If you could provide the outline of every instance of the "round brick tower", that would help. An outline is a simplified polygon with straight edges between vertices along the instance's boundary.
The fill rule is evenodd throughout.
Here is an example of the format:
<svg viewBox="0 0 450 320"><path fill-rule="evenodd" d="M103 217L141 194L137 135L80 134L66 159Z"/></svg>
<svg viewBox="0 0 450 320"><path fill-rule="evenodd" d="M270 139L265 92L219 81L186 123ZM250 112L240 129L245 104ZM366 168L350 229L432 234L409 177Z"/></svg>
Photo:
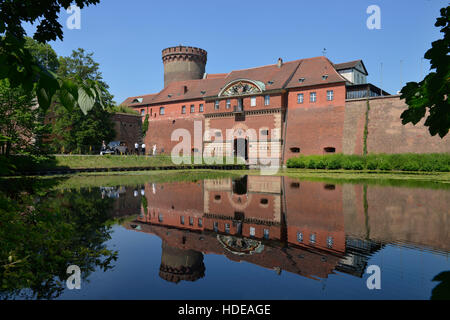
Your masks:
<svg viewBox="0 0 450 320"><path fill-rule="evenodd" d="M179 46L167 48L162 51L162 57L164 65L164 86L166 88L169 83L177 81L189 80L202 79L204 75L207 59L207 52L204 50L199 48L183 46Z"/></svg>

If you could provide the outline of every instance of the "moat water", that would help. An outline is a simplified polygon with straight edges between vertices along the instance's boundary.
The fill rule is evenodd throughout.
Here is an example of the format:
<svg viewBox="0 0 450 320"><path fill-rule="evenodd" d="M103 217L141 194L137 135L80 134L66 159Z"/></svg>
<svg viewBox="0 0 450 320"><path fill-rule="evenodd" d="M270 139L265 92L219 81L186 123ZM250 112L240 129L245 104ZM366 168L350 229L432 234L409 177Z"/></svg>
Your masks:
<svg viewBox="0 0 450 320"><path fill-rule="evenodd" d="M366 182L359 184L324 181L310 181L271 176L214 177L181 179L133 176L99 177L91 176L67 178L2 180L0 237L1 243L1 280L0 298L9 299L310 299L450 299L450 263L449 259L450 189L447 185L415 182ZM70 290L67 286L67 268L71 265L79 266L81 273L81 288ZM9 217L16 210L22 218Z"/></svg>

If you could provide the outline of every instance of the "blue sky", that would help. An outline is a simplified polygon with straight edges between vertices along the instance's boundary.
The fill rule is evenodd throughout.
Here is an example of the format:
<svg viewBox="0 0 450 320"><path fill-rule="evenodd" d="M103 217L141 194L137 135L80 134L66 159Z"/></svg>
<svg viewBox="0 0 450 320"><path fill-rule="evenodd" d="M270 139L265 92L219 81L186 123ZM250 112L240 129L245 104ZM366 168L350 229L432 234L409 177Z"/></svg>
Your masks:
<svg viewBox="0 0 450 320"><path fill-rule="evenodd" d="M443 36L434 25L440 8L448 5L448 1L434 0L368 0L262 1L229 1L199 0L191 1L101 0L100 4L81 10L81 30L71 30L66 27L66 20L70 15L63 11L59 19L64 28L64 40L50 43L59 55L67 56L75 49L80 47L93 52L95 60L99 62L104 79L108 83L117 103L121 103L126 97L157 92L163 88L163 66L161 58L161 49L180 44L199 47L208 51L207 73L224 73L233 70L274 64L280 56L286 61L322 55L323 48L327 49L327 58L336 63L359 59L363 59L369 73L368 81L379 86L381 78L380 66L383 62L383 88L390 93L396 93L405 82L420 80L421 73L426 74L429 68L428 61L424 60L421 67L421 59L433 42ZM374 4L381 8L381 30L370 30L366 27L367 7ZM33 28L29 26L27 30L31 35Z"/></svg>

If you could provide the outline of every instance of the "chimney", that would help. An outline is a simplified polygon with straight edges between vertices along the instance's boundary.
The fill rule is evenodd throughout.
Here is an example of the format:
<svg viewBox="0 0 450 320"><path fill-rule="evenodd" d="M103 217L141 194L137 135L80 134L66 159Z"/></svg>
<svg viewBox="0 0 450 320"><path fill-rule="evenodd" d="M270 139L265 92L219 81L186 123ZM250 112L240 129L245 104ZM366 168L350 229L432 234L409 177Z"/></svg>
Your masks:
<svg viewBox="0 0 450 320"><path fill-rule="evenodd" d="M280 58L279 57L278 62L277 64L278 68L281 68L283 64L283 62L282 58Z"/></svg>

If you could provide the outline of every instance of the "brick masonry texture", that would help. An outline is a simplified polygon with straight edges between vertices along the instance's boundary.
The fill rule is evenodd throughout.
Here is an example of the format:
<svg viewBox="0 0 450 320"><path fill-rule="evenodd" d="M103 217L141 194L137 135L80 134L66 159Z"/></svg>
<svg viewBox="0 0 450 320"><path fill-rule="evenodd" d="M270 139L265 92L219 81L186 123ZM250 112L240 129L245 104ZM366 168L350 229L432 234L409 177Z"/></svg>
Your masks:
<svg viewBox="0 0 450 320"><path fill-rule="evenodd" d="M425 121L422 121L415 126L411 124L406 125L402 125L400 117L401 113L406 109L405 103L397 97L388 97L390 98L370 99L370 108L368 128L368 139L367 144L369 153L431 153L450 152L450 136L446 136L443 140L438 136L431 137L427 128L423 125Z"/></svg>
<svg viewBox="0 0 450 320"><path fill-rule="evenodd" d="M137 142L141 142L142 124L142 120L140 116L122 113L116 113L112 115L112 120L114 124L114 128L116 133L115 141L125 141L130 151L134 150L134 144Z"/></svg>
<svg viewBox="0 0 450 320"><path fill-rule="evenodd" d="M156 143L158 153L170 154L179 141L171 141L172 132L177 129L185 129L194 137L194 124L196 120L202 121L202 134L209 129L221 130L221 140L226 141L226 129L256 130L258 148L250 149L256 143L252 137L238 136L248 140L248 155L250 162L253 158L280 159L284 161L299 155L320 155L328 153L363 154L366 146L368 153L435 153L450 152L450 138L431 137L423 122L416 125L402 125L400 115L407 107L398 95L346 101L347 92L346 81L338 72L335 65L325 57L319 57L297 60L254 68L233 71L228 73L201 76L207 59L207 52L198 48L179 46L163 50L166 80L165 86L159 93L127 98L123 103L142 113L150 115L149 130L144 140L149 149ZM220 150L213 137L202 143L203 150L208 152ZM277 143L269 144L261 141L261 130L268 130L268 140ZM222 147L234 150L234 139ZM279 130L279 137L273 137L274 128ZM191 139L191 151L198 148ZM191 68L191 63L199 63L199 67ZM272 156L272 151L279 151L279 156ZM369 132L365 137L366 126Z"/></svg>

